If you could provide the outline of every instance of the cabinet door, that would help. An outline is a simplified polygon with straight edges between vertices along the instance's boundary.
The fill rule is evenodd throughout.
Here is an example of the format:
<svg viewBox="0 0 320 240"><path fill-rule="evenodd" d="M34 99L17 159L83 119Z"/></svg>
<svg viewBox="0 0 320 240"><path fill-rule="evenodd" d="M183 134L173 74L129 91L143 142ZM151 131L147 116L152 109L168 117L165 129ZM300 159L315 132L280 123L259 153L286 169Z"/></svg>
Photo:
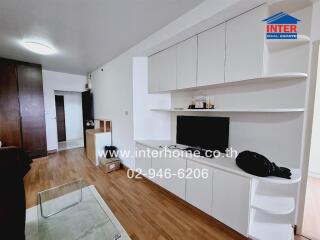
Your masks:
<svg viewBox="0 0 320 240"><path fill-rule="evenodd" d="M176 45L169 48L149 57L149 92L155 92L168 91L176 89Z"/></svg>
<svg viewBox="0 0 320 240"><path fill-rule="evenodd" d="M94 134L95 138L95 142L96 166L98 166L100 162L101 154L105 152L105 146L110 146L111 144L111 133L109 132L104 132L102 133L98 133Z"/></svg>
<svg viewBox="0 0 320 240"><path fill-rule="evenodd" d="M140 169L142 174L147 177L148 177L148 171L151 167L151 157L146 153L148 152L147 150L148 148L144 146L140 145L138 145L136 146L137 152L137 156L135 160L135 166L136 172L139 168Z"/></svg>
<svg viewBox="0 0 320 240"><path fill-rule="evenodd" d="M214 170L213 183L213 202L212 213L213 217L217 219L235 230L246 236L248 232L249 216L250 193L251 185L251 180L248 178L233 174L224 171L218 170Z"/></svg>
<svg viewBox="0 0 320 240"><path fill-rule="evenodd" d="M160 173L164 173L163 172L167 166L166 159L167 158L156 157L152 157L152 166L151 164L153 171L154 169L155 176L152 178L151 179L152 181L164 188L167 189L167 182L164 178Z"/></svg>
<svg viewBox="0 0 320 240"><path fill-rule="evenodd" d="M266 16L266 6L262 6L243 14L227 22L226 27L226 61L225 76L226 82L231 82L255 78L261 76L263 72L263 60L265 31L264 30L264 24L262 21Z"/></svg>
<svg viewBox="0 0 320 240"><path fill-rule="evenodd" d="M185 199L185 188L186 182L185 178L180 178L176 175L179 169L181 169L185 170L186 168L186 160L181 158L170 158L160 157L158 158L152 158L152 167L155 171L157 176L154 178L154 182L183 199ZM171 172L171 176L167 178L166 179L165 172L165 171L169 171Z"/></svg>
<svg viewBox="0 0 320 240"><path fill-rule="evenodd" d="M177 89L182 89L187 88L196 87L197 69L197 36L195 36L177 45Z"/></svg>
<svg viewBox="0 0 320 240"><path fill-rule="evenodd" d="M166 158L166 168L171 170L172 176L168 179L166 179L166 189L183 199L185 200L186 184L186 179L184 178L180 178L177 174L180 169L186 170L186 160L181 158Z"/></svg>
<svg viewBox="0 0 320 240"><path fill-rule="evenodd" d="M187 162L187 174L190 170L192 173L196 173L198 171L202 172L203 171L207 171L209 177L205 178L200 175L200 178L197 178L193 175L189 178L186 179L186 201L208 214L211 214L212 205L213 179L213 172L212 168L206 166L189 160Z"/></svg>
<svg viewBox="0 0 320 240"><path fill-rule="evenodd" d="M41 157L47 155L46 132L45 116L44 103L43 88L42 77L42 69L40 65L28 64L18 64L17 73L18 73L19 91L19 96L21 119L21 126L23 147L26 152L32 157Z"/></svg>
<svg viewBox="0 0 320 240"><path fill-rule="evenodd" d="M94 134L86 132L86 147L87 145L86 149L87 157L93 164L96 164L96 159L95 142L95 138Z"/></svg>
<svg viewBox="0 0 320 240"><path fill-rule="evenodd" d="M198 39L198 69L197 86L203 86L215 84L222 83L224 82L225 54L225 24L222 24L214 28L199 34Z"/></svg>

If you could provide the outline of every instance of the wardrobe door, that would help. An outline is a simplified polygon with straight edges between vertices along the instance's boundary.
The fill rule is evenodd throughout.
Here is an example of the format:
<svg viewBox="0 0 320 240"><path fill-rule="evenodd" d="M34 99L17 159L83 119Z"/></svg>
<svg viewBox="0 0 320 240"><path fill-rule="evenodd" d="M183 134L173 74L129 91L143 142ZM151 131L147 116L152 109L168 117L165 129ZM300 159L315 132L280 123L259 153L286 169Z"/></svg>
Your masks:
<svg viewBox="0 0 320 240"><path fill-rule="evenodd" d="M46 132L45 123L44 100L43 95L42 72L40 65L30 64L19 64L17 67L19 87L20 112L21 114L21 126L23 147L26 152L32 157L41 157L47 155Z"/></svg>
<svg viewBox="0 0 320 240"><path fill-rule="evenodd" d="M13 63L6 60L0 59L0 140L4 145L21 147L20 117L19 108L18 91L18 87L16 69L16 65Z"/></svg>

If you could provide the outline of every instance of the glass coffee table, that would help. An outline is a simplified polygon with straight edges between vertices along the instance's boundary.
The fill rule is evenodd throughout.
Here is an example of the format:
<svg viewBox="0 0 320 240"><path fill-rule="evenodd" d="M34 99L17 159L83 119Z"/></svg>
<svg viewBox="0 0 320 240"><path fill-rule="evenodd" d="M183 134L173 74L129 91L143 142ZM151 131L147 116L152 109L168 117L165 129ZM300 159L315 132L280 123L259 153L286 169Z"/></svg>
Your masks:
<svg viewBox="0 0 320 240"><path fill-rule="evenodd" d="M46 190L38 193L38 199L39 203L38 208L38 229L39 239L44 240L72 240L76 239L93 240L105 239L106 240L116 240L121 238L121 234L109 217L105 208L98 200L94 193L87 183L82 180L78 180L73 182L57 187Z"/></svg>

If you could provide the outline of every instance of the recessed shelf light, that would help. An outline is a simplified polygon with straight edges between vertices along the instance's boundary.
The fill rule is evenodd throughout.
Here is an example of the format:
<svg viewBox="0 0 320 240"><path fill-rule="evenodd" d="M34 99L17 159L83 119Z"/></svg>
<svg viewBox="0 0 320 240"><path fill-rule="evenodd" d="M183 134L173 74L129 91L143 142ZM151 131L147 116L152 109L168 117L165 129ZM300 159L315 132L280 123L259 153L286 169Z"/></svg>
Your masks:
<svg viewBox="0 0 320 240"><path fill-rule="evenodd" d="M38 54L45 55L50 55L56 53L56 50L52 47L46 44L34 41L25 41L21 44L28 50Z"/></svg>

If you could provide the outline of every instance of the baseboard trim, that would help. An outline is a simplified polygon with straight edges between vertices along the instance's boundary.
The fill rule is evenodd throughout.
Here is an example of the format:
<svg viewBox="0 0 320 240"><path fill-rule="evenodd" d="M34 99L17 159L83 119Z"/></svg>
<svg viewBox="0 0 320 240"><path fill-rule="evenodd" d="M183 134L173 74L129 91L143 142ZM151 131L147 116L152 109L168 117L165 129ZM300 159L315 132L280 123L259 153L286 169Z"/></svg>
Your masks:
<svg viewBox="0 0 320 240"><path fill-rule="evenodd" d="M316 172L309 171L308 176L318 178L320 178L320 173L316 173Z"/></svg>
<svg viewBox="0 0 320 240"><path fill-rule="evenodd" d="M48 155L54 154L57 153L57 149L52 149L54 150L49 150L47 151Z"/></svg>

